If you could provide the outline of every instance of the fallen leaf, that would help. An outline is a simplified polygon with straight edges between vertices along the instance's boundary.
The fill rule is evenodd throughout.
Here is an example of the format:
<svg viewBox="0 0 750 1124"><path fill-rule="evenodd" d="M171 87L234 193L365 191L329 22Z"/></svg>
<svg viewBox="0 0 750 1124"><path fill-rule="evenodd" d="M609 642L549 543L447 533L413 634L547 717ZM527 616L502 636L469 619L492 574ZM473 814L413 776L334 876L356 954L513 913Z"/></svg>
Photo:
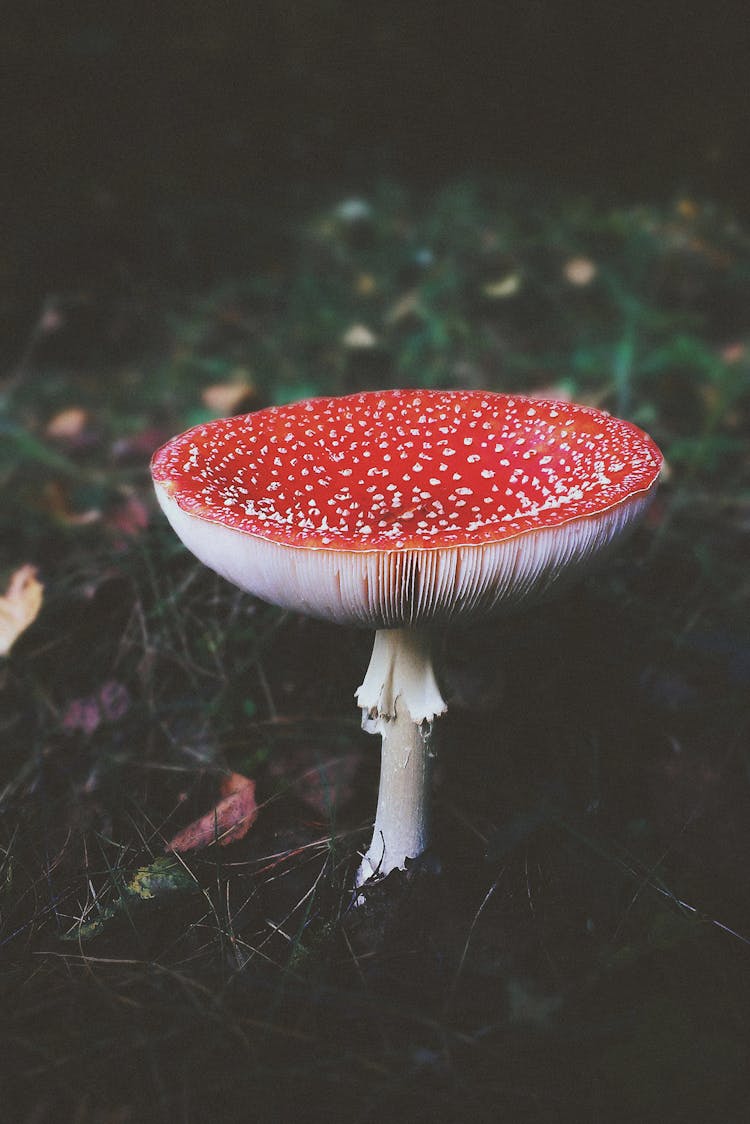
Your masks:
<svg viewBox="0 0 750 1124"><path fill-rule="evenodd" d="M37 568L28 564L21 567L12 574L5 595L0 598L0 657L8 654L17 638L27 629L36 618L41 608L43 597L43 586L37 579Z"/></svg>
<svg viewBox="0 0 750 1124"><path fill-rule="evenodd" d="M115 680L107 680L95 694L74 699L70 702L61 719L62 728L69 733L80 731L88 735L92 734L98 727L102 721L115 722L124 716L131 704L131 698L126 686Z"/></svg>
<svg viewBox="0 0 750 1124"><path fill-rule="evenodd" d="M47 424L45 430L46 436L58 440L72 440L80 436L85 429L88 418L87 411L80 407L70 407L59 412L52 417Z"/></svg>
<svg viewBox="0 0 750 1124"><path fill-rule="evenodd" d="M149 512L144 502L132 491L128 491L107 515L105 522L109 528L128 538L135 537L148 526L149 518Z"/></svg>
<svg viewBox="0 0 750 1124"><path fill-rule="evenodd" d="M683 197L678 200L675 208L680 217L688 221L693 221L699 217L700 210L695 201L687 197Z"/></svg>
<svg viewBox="0 0 750 1124"><path fill-rule="evenodd" d="M596 276L598 271L596 265L591 259L581 256L570 258L563 267L563 273L566 280L571 284L578 287L584 287L590 284Z"/></svg>
<svg viewBox="0 0 750 1124"><path fill-rule="evenodd" d="M385 322L389 325L396 325L413 317L421 319L423 315L423 310L418 290L410 290L400 297L385 314Z"/></svg>
<svg viewBox="0 0 750 1124"><path fill-rule="evenodd" d="M270 775L274 778L286 782L299 798L316 810L319 815L328 819L335 810L339 810L354 797L356 776L366 752L350 750L339 756L322 759L316 750L299 747L270 762Z"/></svg>
<svg viewBox="0 0 750 1124"><path fill-rule="evenodd" d="M202 848L217 842L223 846L243 838L257 818L258 809L255 797L255 781L237 773L232 773L222 781L220 792L221 798L212 810L176 834L166 846L166 850L180 852Z"/></svg>
<svg viewBox="0 0 750 1124"><path fill-rule="evenodd" d="M696 237L689 240L688 244L688 248L694 253L705 258L714 267L720 269L726 269L732 264L733 260L732 255L723 251L704 239Z"/></svg>
<svg viewBox="0 0 750 1124"><path fill-rule="evenodd" d="M730 365L736 364L745 358L746 352L744 343L740 342L734 342L726 345L721 349L720 354L724 362Z"/></svg>
<svg viewBox="0 0 750 1124"><path fill-rule="evenodd" d="M375 336L369 328L362 324L354 324L346 331L342 337L342 342L345 347L354 350L370 349L376 345L377 341Z"/></svg>
<svg viewBox="0 0 750 1124"><path fill-rule="evenodd" d="M67 526L86 526L96 522L101 519L102 513L99 508L90 508L83 511L75 511L72 506L70 497L64 485L59 480L49 480L42 489L42 506L47 513L60 523Z"/></svg>
<svg viewBox="0 0 750 1124"><path fill-rule="evenodd" d="M224 383L218 383L204 388L201 395L203 403L208 409L220 416L229 416L235 413L240 406L244 404L250 405L252 400L257 394L257 388L248 378Z"/></svg>
<svg viewBox="0 0 750 1124"><path fill-rule="evenodd" d="M377 289L377 283L372 274L366 273L362 273L358 275L355 284L355 291L359 296L368 297L376 293Z"/></svg>
<svg viewBox="0 0 750 1124"><path fill-rule="evenodd" d="M70 702L62 716L61 721L62 728L69 734L80 730L87 735L92 734L99 726L101 719L101 714L97 700L92 695L87 697L74 699Z"/></svg>

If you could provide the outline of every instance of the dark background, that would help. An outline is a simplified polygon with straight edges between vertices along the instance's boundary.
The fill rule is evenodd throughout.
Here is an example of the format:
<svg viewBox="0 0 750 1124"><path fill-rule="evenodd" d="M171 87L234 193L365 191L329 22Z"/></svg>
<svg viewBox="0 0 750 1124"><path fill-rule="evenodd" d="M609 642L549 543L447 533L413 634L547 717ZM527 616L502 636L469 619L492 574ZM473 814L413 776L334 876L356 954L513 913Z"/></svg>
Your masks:
<svg viewBox="0 0 750 1124"><path fill-rule="evenodd" d="M28 561L45 585L42 611L0 667L3 747L0 836L0 1124L98 1124L403 1119L630 1124L748 1120L750 767L747 549L750 526L750 243L748 239L747 8L546 0L489 4L290 2L19 3L0 5L0 527L2 587ZM210 417L308 396L384 386L477 386L564 395L633 418L664 448L669 469L643 530L583 587L500 625L446 641L453 688L439 770L436 847L444 877L405 879L366 910L348 910L354 852L374 811L378 751L361 731L352 696L368 657L369 636L254 605L187 555L157 511L147 461L162 440ZM190 890L165 874L155 901L125 895L137 872L154 868L167 839L215 805L224 766L256 780L263 813L244 841L189 856ZM309 801L329 759L345 766L334 813ZM370 201L368 221L342 221L342 201ZM372 330L375 347L351 347L350 328ZM215 393L240 387L243 398L215 407Z"/></svg>
<svg viewBox="0 0 750 1124"><path fill-rule="evenodd" d="M516 0L465 3L342 3L337 0L256 0L113 5L29 3L3 5L0 94L3 163L2 210L6 226L0 265L5 282L34 291L110 270L204 282L207 272L238 269L248 251L247 227L268 227L264 207L287 207L303 196L332 189L360 191L384 175L423 187L472 172L524 179L540 193L550 186L652 200L686 190L748 208L748 18L742 6ZM212 251L180 246L186 217Z"/></svg>

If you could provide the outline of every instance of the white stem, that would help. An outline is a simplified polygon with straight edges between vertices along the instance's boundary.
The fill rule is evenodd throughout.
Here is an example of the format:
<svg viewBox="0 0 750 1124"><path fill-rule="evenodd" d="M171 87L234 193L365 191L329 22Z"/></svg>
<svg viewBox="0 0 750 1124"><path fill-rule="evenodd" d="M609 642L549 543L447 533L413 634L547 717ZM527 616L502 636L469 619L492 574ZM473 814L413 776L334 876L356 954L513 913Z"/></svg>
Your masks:
<svg viewBox="0 0 750 1124"><path fill-rule="evenodd" d="M434 676L428 635L414 629L378 631L375 639L372 658L362 685L357 692L357 700L363 711L363 728L382 735L382 756L379 794L372 842L364 857L357 876L357 885L405 867L406 859L418 857L428 846L430 822L430 789L433 755L430 744L433 719L447 709Z"/></svg>
<svg viewBox="0 0 750 1124"><path fill-rule="evenodd" d="M382 718L389 719L395 717L396 701L401 696L415 723L430 722L447 709L434 676L431 649L431 637L427 632L414 628L377 630L371 659L363 682L356 692L356 699L363 712L363 726L369 718L376 723ZM381 732L376 727L370 732Z"/></svg>

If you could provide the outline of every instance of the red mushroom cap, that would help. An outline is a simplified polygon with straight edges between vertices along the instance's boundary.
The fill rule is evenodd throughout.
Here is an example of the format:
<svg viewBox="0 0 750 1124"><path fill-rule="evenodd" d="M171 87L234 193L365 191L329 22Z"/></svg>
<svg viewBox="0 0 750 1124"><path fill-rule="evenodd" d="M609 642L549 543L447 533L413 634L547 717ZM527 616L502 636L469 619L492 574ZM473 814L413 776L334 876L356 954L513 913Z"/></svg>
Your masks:
<svg viewBox="0 0 750 1124"><path fill-rule="evenodd" d="M396 624L488 608L542 591L567 563L580 563L618 534L641 512L657 481L663 458L653 441L635 426L589 407L485 392L397 390L309 400L197 426L167 443L153 456L152 471L161 503L181 537L203 560L239 585L271 600L318 615L368 624ZM319 605L307 579L327 567L336 571L341 605L326 592ZM270 570L289 568L293 554L298 590L291 572L274 587ZM215 535L217 554L208 539L206 524L231 536ZM432 556L436 553L455 560L448 570Z"/></svg>

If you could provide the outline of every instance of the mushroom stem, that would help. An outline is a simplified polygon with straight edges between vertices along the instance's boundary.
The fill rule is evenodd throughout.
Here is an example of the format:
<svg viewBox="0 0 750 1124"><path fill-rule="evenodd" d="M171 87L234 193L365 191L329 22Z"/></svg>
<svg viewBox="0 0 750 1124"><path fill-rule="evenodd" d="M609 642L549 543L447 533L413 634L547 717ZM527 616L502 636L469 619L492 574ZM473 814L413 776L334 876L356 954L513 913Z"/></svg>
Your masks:
<svg viewBox="0 0 750 1124"><path fill-rule="evenodd" d="M421 630L405 628L377 631L371 660L364 680L357 692L357 700L363 711L363 729L382 735L381 776L373 838L357 874L358 887L373 877L383 877L395 868L404 869L407 858L417 858L429 845L431 776L434 753L430 745L433 720L447 709L433 671L430 636Z"/></svg>

